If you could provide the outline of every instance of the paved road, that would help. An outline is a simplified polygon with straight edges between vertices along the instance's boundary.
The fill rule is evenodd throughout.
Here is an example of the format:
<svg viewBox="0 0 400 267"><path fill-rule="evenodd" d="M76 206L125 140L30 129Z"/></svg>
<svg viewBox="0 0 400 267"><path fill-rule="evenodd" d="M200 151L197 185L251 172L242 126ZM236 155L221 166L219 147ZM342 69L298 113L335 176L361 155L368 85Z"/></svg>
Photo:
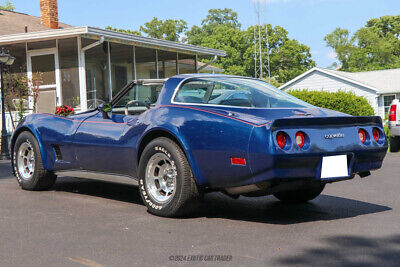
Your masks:
<svg viewBox="0 0 400 267"><path fill-rule="evenodd" d="M231 261L222 263L236 266L253 265L320 265L365 264L387 266L400 265L400 154L389 154L385 160L383 168L366 179L355 178L354 180L328 185L323 194L311 203L303 205L283 205L272 197L231 199L221 194L212 194L207 196L203 207L194 217L181 219L169 219L156 217L148 214L140 199L136 187L95 181L61 177L53 190L42 192L29 192L20 190L10 173L8 162L0 162L0 266L126 266L181 265L194 262L175 262L173 256L186 255L232 255ZM197 262L198 266L211 263Z"/></svg>

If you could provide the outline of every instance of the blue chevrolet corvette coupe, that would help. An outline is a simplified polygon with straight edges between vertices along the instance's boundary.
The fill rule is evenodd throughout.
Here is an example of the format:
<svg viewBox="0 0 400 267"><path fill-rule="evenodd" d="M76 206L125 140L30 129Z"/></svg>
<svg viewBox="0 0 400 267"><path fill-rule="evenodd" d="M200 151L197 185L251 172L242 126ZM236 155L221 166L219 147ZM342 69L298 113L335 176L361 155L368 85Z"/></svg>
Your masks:
<svg viewBox="0 0 400 267"><path fill-rule="evenodd" d="M370 171L380 169L388 147L380 117L355 117L310 105L275 88L261 80L234 76L193 74L176 76L166 80L138 80L130 82L111 101L85 112L65 117L49 114L33 114L26 117L20 122L11 140L13 170L21 187L27 190L44 190L53 186L58 174L79 177L128 177L137 182L142 199L150 212L157 215L169 217L182 215L191 211L204 193L219 191L236 198L241 195L252 197L272 194L283 202L301 203L316 198L328 183L351 179L357 174L362 177L368 176Z"/></svg>

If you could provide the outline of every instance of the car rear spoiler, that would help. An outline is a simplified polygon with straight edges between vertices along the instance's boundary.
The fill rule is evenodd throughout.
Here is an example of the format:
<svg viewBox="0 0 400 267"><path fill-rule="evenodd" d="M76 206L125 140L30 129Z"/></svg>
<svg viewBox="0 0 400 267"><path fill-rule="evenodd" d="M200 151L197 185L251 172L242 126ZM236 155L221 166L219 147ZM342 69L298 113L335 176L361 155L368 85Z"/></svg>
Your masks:
<svg viewBox="0 0 400 267"><path fill-rule="evenodd" d="M341 117L323 117L301 118L296 118L278 119L273 122L272 129L280 128L290 126L296 127L299 126L322 126L320 125L327 126L355 126L360 125L364 126L373 125L382 125L382 121L381 117L377 116L345 116Z"/></svg>

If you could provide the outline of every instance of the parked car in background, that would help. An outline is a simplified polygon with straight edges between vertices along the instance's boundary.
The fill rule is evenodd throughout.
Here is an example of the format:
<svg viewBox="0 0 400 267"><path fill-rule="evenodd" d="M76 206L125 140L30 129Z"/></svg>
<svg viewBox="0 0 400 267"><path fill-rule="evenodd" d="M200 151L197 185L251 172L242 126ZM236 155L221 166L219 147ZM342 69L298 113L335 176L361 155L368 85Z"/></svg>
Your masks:
<svg viewBox="0 0 400 267"><path fill-rule="evenodd" d="M396 152L400 150L400 103L399 99L394 99L390 107L389 112L389 119L390 139L390 151L392 152Z"/></svg>
<svg viewBox="0 0 400 267"><path fill-rule="evenodd" d="M131 82L116 95L111 102L83 113L63 117L52 114L33 114L24 118L17 127L11 142L13 170L21 187L27 190L42 190L52 187L58 174L79 177L125 176L137 180L143 201L150 212L157 215L171 217L191 212L203 193L221 191L233 197L243 196L252 197L272 194L281 201L300 203L314 199L322 192L326 184L351 179L357 174L362 177L370 176L370 171L380 169L388 147L380 117L356 117L310 105L260 80L236 76L191 74L176 76L165 81L141 80Z"/></svg>

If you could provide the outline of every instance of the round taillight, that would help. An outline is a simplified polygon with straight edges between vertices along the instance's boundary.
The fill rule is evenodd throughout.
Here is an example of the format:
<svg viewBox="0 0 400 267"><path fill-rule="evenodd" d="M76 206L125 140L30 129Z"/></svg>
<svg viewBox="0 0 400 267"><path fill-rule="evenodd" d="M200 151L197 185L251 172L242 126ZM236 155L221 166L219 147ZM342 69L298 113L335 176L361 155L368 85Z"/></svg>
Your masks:
<svg viewBox="0 0 400 267"><path fill-rule="evenodd" d="M361 129L359 129L358 133L360 141L363 143L365 143L366 139L366 134L365 130Z"/></svg>
<svg viewBox="0 0 400 267"><path fill-rule="evenodd" d="M373 132L372 130L374 140L377 142L379 141L380 137L380 133L378 129L377 128L373 128Z"/></svg>
<svg viewBox="0 0 400 267"><path fill-rule="evenodd" d="M295 136L295 139L297 144L301 149L304 146L305 142L305 135L301 132L297 132Z"/></svg>
<svg viewBox="0 0 400 267"><path fill-rule="evenodd" d="M282 149L286 146L286 136L283 132L279 132L276 136L276 140L279 147Z"/></svg>

